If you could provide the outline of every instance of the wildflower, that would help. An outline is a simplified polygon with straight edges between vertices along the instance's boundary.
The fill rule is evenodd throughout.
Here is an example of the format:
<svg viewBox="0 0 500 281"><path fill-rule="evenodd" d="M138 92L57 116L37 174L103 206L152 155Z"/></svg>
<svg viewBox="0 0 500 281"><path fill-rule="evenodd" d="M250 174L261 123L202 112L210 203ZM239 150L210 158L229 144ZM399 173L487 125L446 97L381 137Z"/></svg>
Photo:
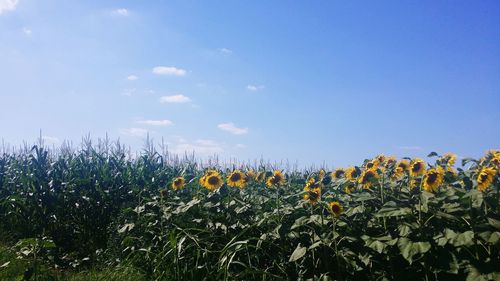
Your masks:
<svg viewBox="0 0 500 281"><path fill-rule="evenodd" d="M375 180L378 178L378 175L376 171L377 170L371 169L363 171L358 181L358 183L363 185L365 189L366 188L370 188Z"/></svg>
<svg viewBox="0 0 500 281"><path fill-rule="evenodd" d="M344 169L340 168L338 169L337 169L333 172L332 173L332 177L336 179L340 179L344 177L345 177L345 175L346 171Z"/></svg>
<svg viewBox="0 0 500 281"><path fill-rule="evenodd" d="M497 172L495 169L486 167L481 170L477 177L478 189L479 191L483 191L487 189L493 182L495 176Z"/></svg>
<svg viewBox="0 0 500 281"><path fill-rule="evenodd" d="M320 182L316 182L313 178L309 179L304 188L305 193L304 196L304 200L309 201L310 204L315 205L321 198L321 184Z"/></svg>
<svg viewBox="0 0 500 281"><path fill-rule="evenodd" d="M408 160L403 159L397 163L393 176L397 179L399 179L405 175L408 171L410 166L410 164Z"/></svg>
<svg viewBox="0 0 500 281"><path fill-rule="evenodd" d="M442 183L443 181L444 176L444 172L443 168L438 166L437 168L432 168L427 170L424 176L422 181L423 189L429 192L436 192Z"/></svg>
<svg viewBox="0 0 500 281"><path fill-rule="evenodd" d="M333 201L334 202L329 202L329 206L330 212L336 216L338 216L343 212L343 208L341 204L339 202Z"/></svg>
<svg viewBox="0 0 500 281"><path fill-rule="evenodd" d="M284 184L285 182L285 177L281 171L277 170L275 170L272 175L268 178L266 183L268 187L276 186L280 186Z"/></svg>
<svg viewBox="0 0 500 281"><path fill-rule="evenodd" d="M346 170L345 174L347 179L349 179L351 181L356 181L356 180L359 176L361 174L361 170L356 166L352 167L350 167Z"/></svg>
<svg viewBox="0 0 500 281"><path fill-rule="evenodd" d="M227 178L227 182L228 186L235 187L244 188L246 184L246 174L238 170L234 170Z"/></svg>
<svg viewBox="0 0 500 281"><path fill-rule="evenodd" d="M218 171L212 170L210 170L206 172L206 174L201 178L200 179L200 184L204 187L210 190L215 190L219 188L224 184L223 180Z"/></svg>
<svg viewBox="0 0 500 281"><path fill-rule="evenodd" d="M425 163L422 159L418 158L417 158L413 160L410 166L410 175L413 177L423 175L425 171Z"/></svg>
<svg viewBox="0 0 500 281"><path fill-rule="evenodd" d="M185 184L185 180L184 177L177 177L175 178L174 178L171 185L172 189L176 190L184 188Z"/></svg>
<svg viewBox="0 0 500 281"><path fill-rule="evenodd" d="M366 163L366 166L365 164L366 169L374 169L376 170L379 166L381 162L378 158L376 158ZM382 154L381 156L377 156L379 157L383 156ZM385 158L386 157L382 158L385 159Z"/></svg>

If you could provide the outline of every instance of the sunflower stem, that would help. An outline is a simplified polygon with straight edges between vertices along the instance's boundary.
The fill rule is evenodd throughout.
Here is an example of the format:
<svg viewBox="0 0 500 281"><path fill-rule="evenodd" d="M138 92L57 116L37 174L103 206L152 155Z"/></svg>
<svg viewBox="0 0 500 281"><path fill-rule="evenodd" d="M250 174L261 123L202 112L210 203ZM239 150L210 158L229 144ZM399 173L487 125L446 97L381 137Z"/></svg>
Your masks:
<svg viewBox="0 0 500 281"><path fill-rule="evenodd" d="M333 229L333 236L334 248L336 259L337 264L338 280L343 280L341 272L340 260L339 255L337 242L336 231L336 227L337 221L336 217L332 215Z"/></svg>

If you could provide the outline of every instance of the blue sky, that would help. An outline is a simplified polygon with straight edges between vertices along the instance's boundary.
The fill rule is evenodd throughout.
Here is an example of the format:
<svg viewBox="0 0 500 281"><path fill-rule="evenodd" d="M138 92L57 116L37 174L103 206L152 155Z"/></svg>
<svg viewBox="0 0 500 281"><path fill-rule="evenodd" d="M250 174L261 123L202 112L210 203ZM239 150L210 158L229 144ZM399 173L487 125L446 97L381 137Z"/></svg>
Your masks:
<svg viewBox="0 0 500 281"><path fill-rule="evenodd" d="M325 163L332 167L354 164L380 153L399 156L424 156L431 151L456 153L460 156L480 157L489 148L499 148L500 125L500 3L495 1L146 1L0 0L0 137L12 145L35 140L41 128L47 143L57 144L66 139L77 143L88 133L97 138L107 134L137 149L141 149L146 132L157 142L163 138L173 152L196 151L200 157L216 153L222 158L288 160L304 165Z"/></svg>

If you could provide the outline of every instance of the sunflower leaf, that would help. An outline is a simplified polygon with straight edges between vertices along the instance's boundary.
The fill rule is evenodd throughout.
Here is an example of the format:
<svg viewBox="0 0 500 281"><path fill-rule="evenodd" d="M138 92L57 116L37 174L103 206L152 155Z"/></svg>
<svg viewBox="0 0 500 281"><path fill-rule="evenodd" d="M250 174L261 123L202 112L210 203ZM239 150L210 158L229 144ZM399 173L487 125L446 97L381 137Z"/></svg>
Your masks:
<svg viewBox="0 0 500 281"><path fill-rule="evenodd" d="M291 255L289 261L290 262L294 262L298 260L303 257L306 253L307 252L307 248L306 247L302 247L300 243L297 246L297 247Z"/></svg>

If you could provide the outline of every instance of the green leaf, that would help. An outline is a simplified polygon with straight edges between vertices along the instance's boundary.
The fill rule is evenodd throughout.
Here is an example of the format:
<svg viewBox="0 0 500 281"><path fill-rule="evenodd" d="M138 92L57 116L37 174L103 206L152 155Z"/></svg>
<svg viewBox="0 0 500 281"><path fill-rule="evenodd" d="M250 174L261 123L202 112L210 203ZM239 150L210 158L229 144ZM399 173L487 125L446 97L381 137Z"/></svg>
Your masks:
<svg viewBox="0 0 500 281"><path fill-rule="evenodd" d="M489 224L494 227L498 230L500 230L500 221L493 218L487 218Z"/></svg>
<svg viewBox="0 0 500 281"><path fill-rule="evenodd" d="M435 152L431 152L431 153L426 156L429 157L434 157L439 155Z"/></svg>
<svg viewBox="0 0 500 281"><path fill-rule="evenodd" d="M458 234L454 240L453 243L453 245L457 247L462 246L470 246L474 244L474 240L473 242L474 237L474 233L471 231L466 231L466 232Z"/></svg>
<svg viewBox="0 0 500 281"><path fill-rule="evenodd" d="M291 255L289 259L289 262L294 262L298 260L303 257L306 253L307 249L306 247L301 247L301 246L300 242L297 246L297 247Z"/></svg>

